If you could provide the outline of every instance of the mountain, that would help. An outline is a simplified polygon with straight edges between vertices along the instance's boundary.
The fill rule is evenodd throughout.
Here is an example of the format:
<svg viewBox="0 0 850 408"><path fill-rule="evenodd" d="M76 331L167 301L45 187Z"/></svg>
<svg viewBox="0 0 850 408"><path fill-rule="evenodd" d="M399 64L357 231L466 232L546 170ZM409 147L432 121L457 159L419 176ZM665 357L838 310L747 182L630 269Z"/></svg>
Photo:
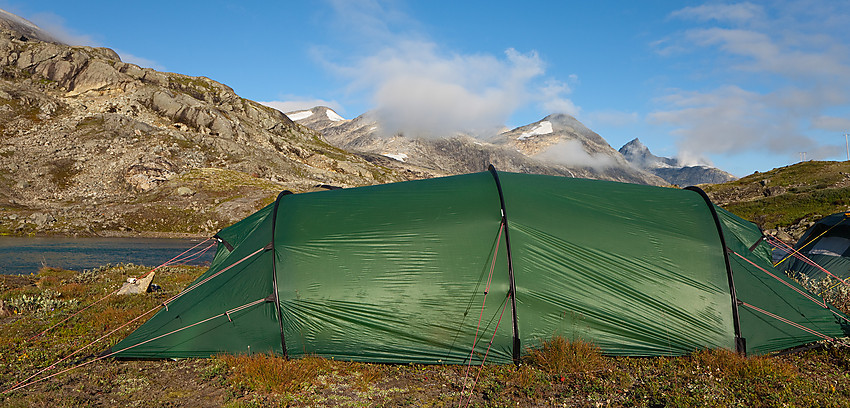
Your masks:
<svg viewBox="0 0 850 408"><path fill-rule="evenodd" d="M652 173L663 179L668 183L673 185L686 186L701 184L712 184L728 182L737 178L732 175L719 169L707 166L683 166L677 159L655 156L639 139L635 138L620 148L619 153L630 163L636 167Z"/></svg>
<svg viewBox="0 0 850 408"><path fill-rule="evenodd" d="M662 179L633 167L601 138L568 115L551 115L539 122L485 138L477 138L461 133L446 138L412 137L403 134L383 135L381 122L372 111L347 121L328 107L316 107L310 110L288 112L287 116L296 122L321 133L328 142L344 149L383 157L382 165L392 166L402 163L421 172L430 172L436 175L484 171L491 162L498 170L574 177L604 179L625 182L656 185L667 184ZM560 153L562 149L576 157Z"/></svg>
<svg viewBox="0 0 850 408"><path fill-rule="evenodd" d="M379 166L365 157L331 146L319 133L294 123L281 112L238 96L230 87L207 78L160 72L124 62L111 49L69 46L54 41L34 24L4 12L0 16L0 157L0 234L32 234L50 232L87 235L196 233L207 234L246 216L272 201L280 190L307 191L320 184L349 187L419 178L423 175Z"/></svg>
<svg viewBox="0 0 850 408"><path fill-rule="evenodd" d="M45 31L31 22L18 16L1 9L0 10L0 28L7 31L18 35L17 39L21 41L35 40L45 42L49 42L61 44L61 42Z"/></svg>

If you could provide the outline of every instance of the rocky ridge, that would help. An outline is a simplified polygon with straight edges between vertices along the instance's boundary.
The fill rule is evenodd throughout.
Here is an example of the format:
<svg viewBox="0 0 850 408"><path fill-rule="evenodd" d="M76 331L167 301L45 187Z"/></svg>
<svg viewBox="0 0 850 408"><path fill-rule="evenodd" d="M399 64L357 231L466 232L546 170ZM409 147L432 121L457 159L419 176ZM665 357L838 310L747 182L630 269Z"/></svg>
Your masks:
<svg viewBox="0 0 850 408"><path fill-rule="evenodd" d="M367 113L350 120L344 119L327 107L320 106L311 109L286 113L296 122L321 133L330 143L345 149L388 158L395 164L402 163L419 171L441 174L452 174L484 171L490 163L500 170L505 171L600 179L643 184L660 185L666 184L662 179L633 167L602 138L568 115L551 115L536 123L508 131L486 138L477 138L464 134L457 134L447 138L411 137L403 134L383 135L380 122L373 113ZM584 160L577 162L564 161L556 155L547 156L547 151L564 143L574 143ZM528 130L545 127L545 132Z"/></svg>
<svg viewBox="0 0 850 408"><path fill-rule="evenodd" d="M635 138L620 148L619 151L627 161L637 168L650 172L663 179L669 184L681 186L688 186L702 184L711 184L723 183L737 179L733 175L719 169L707 166L684 166L675 158L660 157L653 154L639 139Z"/></svg>
<svg viewBox="0 0 850 408"><path fill-rule="evenodd" d="M380 167L365 158L330 145L318 133L292 122L283 113L238 96L231 88L207 78L160 72L123 62L115 52L106 48L78 47L36 40L39 36L10 30L8 24L0 28L0 163L0 233L29 234L49 231L70 234L162 234L184 232L207 234L240 219L270 201L279 190L306 191L317 185L354 186L405 180L423 175ZM213 172L214 178L198 177Z"/></svg>

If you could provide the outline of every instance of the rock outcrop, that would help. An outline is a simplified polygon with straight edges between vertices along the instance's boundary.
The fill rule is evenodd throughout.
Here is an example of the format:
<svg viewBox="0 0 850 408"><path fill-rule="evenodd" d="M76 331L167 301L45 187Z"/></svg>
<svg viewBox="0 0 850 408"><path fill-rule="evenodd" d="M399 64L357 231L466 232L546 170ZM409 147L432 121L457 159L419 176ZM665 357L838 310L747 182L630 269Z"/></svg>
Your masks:
<svg viewBox="0 0 850 408"><path fill-rule="evenodd" d="M683 165L675 158L660 157L653 154L639 139L636 138L623 146L619 150L623 157L634 166L656 175L672 185L677 185L682 187L701 184L715 184L728 182L737 179L733 175L719 169L705 165L687 166Z"/></svg>
<svg viewBox="0 0 850 408"><path fill-rule="evenodd" d="M357 155L330 145L319 133L294 123L281 112L238 96L231 88L208 78L160 72L121 61L114 51L104 48L68 46L52 40L31 23L12 23L0 13L0 62L0 180L0 233L25 234L53 232L73 234L159 234L181 232L208 234L266 205L280 190L305 191L322 184L347 187L402 180L433 175L382 168L371 155ZM194 194L172 194L180 187L188 188ZM214 179L198 178L199 174L214 174ZM27 32L15 31L15 27L28 28ZM50 220L36 214L50 214Z"/></svg>

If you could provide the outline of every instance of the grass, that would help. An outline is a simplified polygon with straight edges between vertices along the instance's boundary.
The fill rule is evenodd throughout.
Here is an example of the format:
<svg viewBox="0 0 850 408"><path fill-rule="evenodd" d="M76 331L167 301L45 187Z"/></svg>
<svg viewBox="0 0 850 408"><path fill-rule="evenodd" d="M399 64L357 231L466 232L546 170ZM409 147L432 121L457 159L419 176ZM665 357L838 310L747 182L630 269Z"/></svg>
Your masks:
<svg viewBox="0 0 850 408"><path fill-rule="evenodd" d="M159 204L153 204L138 209L124 216L126 225L136 231L168 233L203 233L205 226L210 225L218 229L227 225L227 221L223 219L213 212L200 209L182 208L173 205Z"/></svg>
<svg viewBox="0 0 850 408"><path fill-rule="evenodd" d="M850 205L850 162L808 161L751 175L731 182L714 185L708 185L704 188L714 201L722 204L724 208L743 218L753 221L764 229L790 226L806 218L810 219L846 210Z"/></svg>
<svg viewBox="0 0 850 408"><path fill-rule="evenodd" d="M556 337L548 341L543 342L539 348L527 350L527 361L532 365L539 367L550 375L562 376L570 373L595 371L601 369L602 361L600 349L590 343L580 340L569 341L562 337Z"/></svg>
<svg viewBox="0 0 850 408"><path fill-rule="evenodd" d="M845 210L850 203L850 187L823 189L809 191L802 193L788 193L773 197L767 197L762 199L731 204L727 204L724 208L743 218L751 220L764 229L774 228L793 224L804 218L827 215Z"/></svg>
<svg viewBox="0 0 850 408"><path fill-rule="evenodd" d="M221 355L206 359L184 359L177 361L128 361L102 360L1 397L0 406L129 406L142 400L149 406L226 406L230 407L337 406L467 406L486 407L509 406L609 406L624 407L771 406L850 407L850 349L831 347L778 357L743 357L727 350L699 350L682 357L637 358L604 356L591 342L554 337L529 350L520 365L487 365L482 368L450 365L382 364L340 361L314 356L289 360L272 354ZM25 297L62 302L49 308L22 306L15 315L0 319L0 383L5 389L145 311L182 289L204 271L197 267L171 267L158 270L155 282L164 288L159 292L133 296L110 297L45 336L30 338L119 287L127 277L144 274L149 268L133 265L111 265L80 272L45 267L33 276L0 276L0 299L10 304ZM124 337L136 324L70 359L84 361ZM73 362L62 362L59 367L69 367Z"/></svg>

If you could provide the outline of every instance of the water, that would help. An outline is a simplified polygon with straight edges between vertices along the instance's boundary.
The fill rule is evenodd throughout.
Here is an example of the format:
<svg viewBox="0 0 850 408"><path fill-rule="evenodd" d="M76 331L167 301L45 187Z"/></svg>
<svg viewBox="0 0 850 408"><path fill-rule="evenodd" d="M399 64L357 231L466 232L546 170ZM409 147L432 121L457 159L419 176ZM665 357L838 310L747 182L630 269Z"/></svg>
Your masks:
<svg viewBox="0 0 850 408"><path fill-rule="evenodd" d="M0 274L27 274L36 272L43 266L47 266L80 271L107 264L128 263L150 266L158 266L198 244L202 240L184 239L122 238L67 238L47 237L43 238L21 237L0 237ZM194 265L204 265L211 263L216 247L212 247L199 258L187 263ZM205 243L191 252L205 248L210 243Z"/></svg>

